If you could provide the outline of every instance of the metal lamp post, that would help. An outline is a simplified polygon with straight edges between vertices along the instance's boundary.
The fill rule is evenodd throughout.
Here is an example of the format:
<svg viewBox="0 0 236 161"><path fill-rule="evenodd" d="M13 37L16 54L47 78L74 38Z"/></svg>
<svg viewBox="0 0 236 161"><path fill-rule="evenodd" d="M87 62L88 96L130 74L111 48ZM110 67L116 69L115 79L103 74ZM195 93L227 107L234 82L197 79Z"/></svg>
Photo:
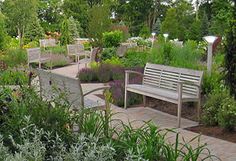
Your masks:
<svg viewBox="0 0 236 161"><path fill-rule="evenodd" d="M164 33L163 35L165 39L165 43L169 35L168 33Z"/></svg>
<svg viewBox="0 0 236 161"><path fill-rule="evenodd" d="M213 56L212 50L213 44L217 38L216 36L206 36L202 38L208 43L208 48L207 63L207 70L208 74L211 74L212 64L212 54Z"/></svg>
<svg viewBox="0 0 236 161"><path fill-rule="evenodd" d="M152 47L153 49L154 41L155 41L155 37L156 33L154 32L152 32Z"/></svg>

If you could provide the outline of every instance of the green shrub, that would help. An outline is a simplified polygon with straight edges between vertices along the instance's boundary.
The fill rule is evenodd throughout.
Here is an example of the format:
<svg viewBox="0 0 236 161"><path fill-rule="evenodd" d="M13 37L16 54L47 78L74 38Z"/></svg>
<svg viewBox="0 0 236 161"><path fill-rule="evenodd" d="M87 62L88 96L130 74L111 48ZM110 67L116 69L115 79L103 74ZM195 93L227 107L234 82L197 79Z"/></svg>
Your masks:
<svg viewBox="0 0 236 161"><path fill-rule="evenodd" d="M212 91L216 90L214 89L219 89L221 85L222 75L222 74L216 71L214 73L214 71L210 74L212 75L207 74L207 72L205 72L205 74L203 76L202 92L203 94L207 94L212 93Z"/></svg>
<svg viewBox="0 0 236 161"><path fill-rule="evenodd" d="M207 97L207 101L205 105L203 107L202 120L203 124L207 125L212 126L218 125L218 114L222 107L222 104L226 98L230 97L229 96L227 92L223 90L223 92L220 90L216 91L214 91Z"/></svg>
<svg viewBox="0 0 236 161"><path fill-rule="evenodd" d="M116 48L114 47L110 47L112 48L106 48L102 51L101 56L101 60L104 61L107 59L111 59L112 57L116 57Z"/></svg>
<svg viewBox="0 0 236 161"><path fill-rule="evenodd" d="M140 31L139 37L140 36L145 39L150 37L151 35L151 33L149 27L147 25L143 25L142 29Z"/></svg>
<svg viewBox="0 0 236 161"><path fill-rule="evenodd" d="M173 56L170 64L172 66L187 68L194 69L199 69L200 63L201 54L202 50L199 50L197 47L197 42L191 40L187 40L189 41L185 42L183 47L173 46L172 51L171 50L172 54L171 55Z"/></svg>
<svg viewBox="0 0 236 161"><path fill-rule="evenodd" d="M123 64L120 58L113 56L109 59L107 59L102 62L102 63L107 64L118 66L123 66Z"/></svg>
<svg viewBox="0 0 236 161"><path fill-rule="evenodd" d="M233 97L229 97L225 99L223 99L222 104L222 108L219 109L218 116L219 125L227 130L232 131L233 131L236 126L236 101Z"/></svg>
<svg viewBox="0 0 236 161"><path fill-rule="evenodd" d="M17 48L18 49L10 49L6 51L5 55L4 60L7 65L11 67L14 67L18 65L23 65L27 63L27 55L25 50Z"/></svg>
<svg viewBox="0 0 236 161"><path fill-rule="evenodd" d="M107 32L103 33L103 37L104 47L108 48L115 47L119 46L119 45L123 39L123 33L121 31L117 30L115 31Z"/></svg>
<svg viewBox="0 0 236 161"><path fill-rule="evenodd" d="M148 60L149 54L148 52L138 52L130 50L130 51L127 52L125 56L122 60L123 63L125 67L144 67Z"/></svg>
<svg viewBox="0 0 236 161"><path fill-rule="evenodd" d="M6 70L0 73L0 85L19 85L26 84L28 83L28 79L27 74L29 74L25 71L19 71L11 69L7 69L9 70Z"/></svg>

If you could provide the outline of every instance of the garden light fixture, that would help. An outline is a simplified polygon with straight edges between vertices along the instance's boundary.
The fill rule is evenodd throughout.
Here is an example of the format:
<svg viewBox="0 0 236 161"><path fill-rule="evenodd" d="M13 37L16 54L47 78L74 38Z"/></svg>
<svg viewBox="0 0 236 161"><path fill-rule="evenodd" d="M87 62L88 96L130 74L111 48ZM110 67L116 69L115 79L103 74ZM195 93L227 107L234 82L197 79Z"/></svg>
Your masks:
<svg viewBox="0 0 236 161"><path fill-rule="evenodd" d="M207 68L208 74L211 74L212 64L212 50L213 44L217 38L216 36L206 36L202 38L208 43L208 47L207 62Z"/></svg>
<svg viewBox="0 0 236 161"><path fill-rule="evenodd" d="M164 33L163 35L165 39L165 43L169 35L168 33Z"/></svg>
<svg viewBox="0 0 236 161"><path fill-rule="evenodd" d="M155 38L156 33L154 32L150 33L152 34L152 49L154 44Z"/></svg>

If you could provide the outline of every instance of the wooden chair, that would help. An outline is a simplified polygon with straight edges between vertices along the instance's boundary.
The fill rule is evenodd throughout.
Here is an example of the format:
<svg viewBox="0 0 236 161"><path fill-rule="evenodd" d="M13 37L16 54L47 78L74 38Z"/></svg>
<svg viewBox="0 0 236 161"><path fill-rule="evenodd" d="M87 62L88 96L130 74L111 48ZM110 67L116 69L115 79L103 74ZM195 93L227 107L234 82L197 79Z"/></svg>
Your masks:
<svg viewBox="0 0 236 161"><path fill-rule="evenodd" d="M41 68L41 64L47 62L51 62L51 54L50 52L49 56L42 56L40 48L29 48L31 49L27 49L28 65L28 67L30 67L30 63L37 63L39 64L39 68ZM52 66L51 67L52 69Z"/></svg>
<svg viewBox="0 0 236 161"><path fill-rule="evenodd" d="M65 96L64 101L66 102L68 101L71 106L72 110L78 110L82 108L99 108L105 105L104 103L98 102L93 100L86 97L87 95L99 90L102 90L109 89L109 86L100 87L85 93L84 94L79 79L75 78L68 77L50 72L45 70L39 69L37 69L36 72L39 78L40 88L40 94L43 98L48 100L52 100L60 95L64 95ZM62 103L64 103L63 100Z"/></svg>

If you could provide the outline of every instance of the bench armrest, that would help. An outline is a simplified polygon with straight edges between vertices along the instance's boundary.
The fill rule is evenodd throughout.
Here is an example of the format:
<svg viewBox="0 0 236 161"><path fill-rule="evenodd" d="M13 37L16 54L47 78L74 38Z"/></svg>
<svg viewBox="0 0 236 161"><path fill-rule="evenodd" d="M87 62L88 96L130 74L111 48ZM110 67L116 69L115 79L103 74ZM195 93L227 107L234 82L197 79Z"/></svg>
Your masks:
<svg viewBox="0 0 236 161"><path fill-rule="evenodd" d="M143 77L144 75L144 74L139 72L130 70L126 70L125 73L128 74L132 73L135 74L139 75Z"/></svg>
<svg viewBox="0 0 236 161"><path fill-rule="evenodd" d="M110 89L110 86L103 86L105 87L100 87L87 92L82 95L85 96L96 91L103 90Z"/></svg>

